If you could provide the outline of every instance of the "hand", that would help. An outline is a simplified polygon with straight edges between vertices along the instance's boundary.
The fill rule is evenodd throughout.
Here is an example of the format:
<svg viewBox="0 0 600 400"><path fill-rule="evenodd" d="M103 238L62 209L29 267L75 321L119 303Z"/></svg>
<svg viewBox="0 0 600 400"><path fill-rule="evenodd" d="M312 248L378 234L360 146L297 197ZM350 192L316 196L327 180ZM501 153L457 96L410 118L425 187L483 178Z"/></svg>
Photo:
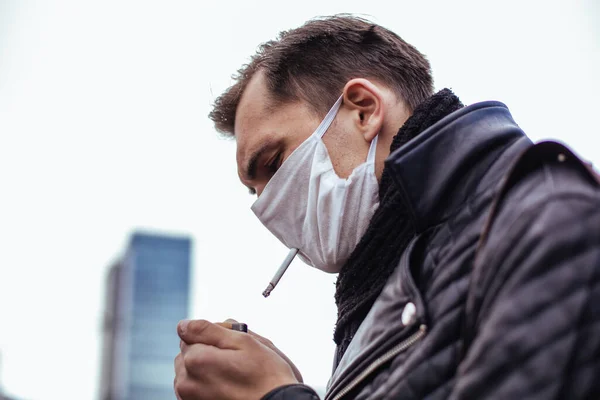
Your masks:
<svg viewBox="0 0 600 400"><path fill-rule="evenodd" d="M181 321L178 326L178 333L181 339L180 345L181 351L175 359L175 368L176 376L174 385L177 397L181 400L197 400L254 399L258 400L274 388L284 385L299 382L288 359L283 358L273 345L269 346L258 335L230 330L224 327L231 323L213 324L204 320Z"/></svg>

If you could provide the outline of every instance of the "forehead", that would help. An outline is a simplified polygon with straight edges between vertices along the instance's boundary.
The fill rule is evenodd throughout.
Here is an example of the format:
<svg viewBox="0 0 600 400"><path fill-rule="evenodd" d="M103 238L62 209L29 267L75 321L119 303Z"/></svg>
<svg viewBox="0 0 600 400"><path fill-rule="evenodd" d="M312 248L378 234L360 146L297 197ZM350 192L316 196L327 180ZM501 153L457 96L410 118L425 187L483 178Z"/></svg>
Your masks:
<svg viewBox="0 0 600 400"><path fill-rule="evenodd" d="M246 148L248 140L257 135L261 130L261 123L264 123L268 118L268 111L271 107L271 102L265 79L262 73L257 72L248 83L241 98L236 110L236 115L234 124L236 140L239 154L240 148Z"/></svg>
<svg viewBox="0 0 600 400"><path fill-rule="evenodd" d="M236 111L236 116L234 125L237 148L236 158L239 167L259 148L269 141L274 141L282 139L291 140L296 135L303 135L302 129L307 125L307 121L313 117L307 105L301 101L279 105L275 105L269 92L264 76L261 72L257 72L247 85L241 98Z"/></svg>

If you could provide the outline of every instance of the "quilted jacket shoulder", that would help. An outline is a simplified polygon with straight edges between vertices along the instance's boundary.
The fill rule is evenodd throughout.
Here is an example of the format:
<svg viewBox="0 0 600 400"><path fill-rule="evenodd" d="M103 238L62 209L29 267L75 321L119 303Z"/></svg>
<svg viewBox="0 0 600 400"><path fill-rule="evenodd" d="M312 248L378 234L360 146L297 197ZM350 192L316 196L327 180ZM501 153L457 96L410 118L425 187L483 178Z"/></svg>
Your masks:
<svg viewBox="0 0 600 400"><path fill-rule="evenodd" d="M475 263L467 307L466 353L457 375L457 383L452 398L518 398L561 399L600 398L600 307L600 181L596 173L565 146L554 142L543 142L529 149L512 168L496 200L482 238Z"/></svg>

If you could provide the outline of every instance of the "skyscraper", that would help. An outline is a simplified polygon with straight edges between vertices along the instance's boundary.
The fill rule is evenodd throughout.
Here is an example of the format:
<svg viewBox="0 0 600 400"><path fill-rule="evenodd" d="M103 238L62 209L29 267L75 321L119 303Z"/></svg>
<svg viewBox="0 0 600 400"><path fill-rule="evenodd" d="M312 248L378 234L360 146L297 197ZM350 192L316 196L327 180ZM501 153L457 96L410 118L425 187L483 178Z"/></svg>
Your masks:
<svg viewBox="0 0 600 400"><path fill-rule="evenodd" d="M16 399L12 397L8 397L8 395L4 394L2 383L1 378L2 380L2 354L0 350L0 400L16 400Z"/></svg>
<svg viewBox="0 0 600 400"><path fill-rule="evenodd" d="M100 400L169 400L174 398L173 385L174 372L173 361L179 350L179 339L176 332L177 321L188 318L190 274L191 242L189 238L163 236L136 232L132 237L123 257L110 269L107 280L102 366L102 375L100 385Z"/></svg>

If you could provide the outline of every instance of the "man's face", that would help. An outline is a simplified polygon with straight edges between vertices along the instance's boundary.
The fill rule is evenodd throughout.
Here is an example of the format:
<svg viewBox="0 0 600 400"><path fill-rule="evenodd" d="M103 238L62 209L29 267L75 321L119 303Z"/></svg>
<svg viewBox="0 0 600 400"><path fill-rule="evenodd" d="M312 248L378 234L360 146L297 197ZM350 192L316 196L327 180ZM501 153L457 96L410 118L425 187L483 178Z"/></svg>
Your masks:
<svg viewBox="0 0 600 400"><path fill-rule="evenodd" d="M235 124L235 134L237 141L237 156L238 173L242 183L260 195L270 179L289 155L313 133L321 122L321 118L311 111L305 102L299 101L293 103L269 107L269 94L262 73L257 73L248 84L237 108ZM348 177L356 166L365 161L369 146L370 140L366 140L364 134L357 125L361 117L356 109L342 106L339 111L332 125L322 138L329 153L335 172L342 178Z"/></svg>

